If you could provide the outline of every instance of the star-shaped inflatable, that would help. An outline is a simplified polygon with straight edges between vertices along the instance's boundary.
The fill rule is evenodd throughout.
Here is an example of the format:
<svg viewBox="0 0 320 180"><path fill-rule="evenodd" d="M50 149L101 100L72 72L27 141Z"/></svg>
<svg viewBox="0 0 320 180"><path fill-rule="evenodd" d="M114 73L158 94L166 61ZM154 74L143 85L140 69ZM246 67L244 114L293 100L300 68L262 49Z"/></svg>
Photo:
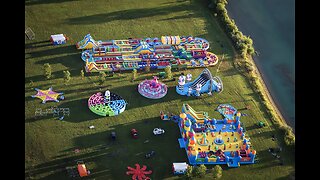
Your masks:
<svg viewBox="0 0 320 180"><path fill-rule="evenodd" d="M59 102L58 97L58 96L64 94L62 93L53 92L52 87L47 90L43 90L36 88L34 89L38 92L37 93L36 95L32 95L33 98L40 98L42 101L42 103L46 103L46 101L52 101Z"/></svg>

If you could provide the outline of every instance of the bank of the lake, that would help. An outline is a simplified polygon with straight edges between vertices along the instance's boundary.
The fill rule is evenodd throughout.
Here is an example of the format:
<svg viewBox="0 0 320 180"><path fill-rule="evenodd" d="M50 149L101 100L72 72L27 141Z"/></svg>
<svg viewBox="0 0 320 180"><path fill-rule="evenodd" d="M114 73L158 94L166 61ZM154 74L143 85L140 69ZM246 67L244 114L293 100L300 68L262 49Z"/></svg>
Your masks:
<svg viewBox="0 0 320 180"><path fill-rule="evenodd" d="M281 1L271 0L253 1L245 0L239 1L229 0L227 7L229 16L236 21L239 28L245 35L249 35L253 40L255 49L259 54L258 56L254 56L254 61L261 75L265 85L265 87L269 92L269 100L276 105L279 116L286 120L287 124L294 129L295 127L295 101L294 97L295 91L295 76L294 37L294 0L288 0Z"/></svg>

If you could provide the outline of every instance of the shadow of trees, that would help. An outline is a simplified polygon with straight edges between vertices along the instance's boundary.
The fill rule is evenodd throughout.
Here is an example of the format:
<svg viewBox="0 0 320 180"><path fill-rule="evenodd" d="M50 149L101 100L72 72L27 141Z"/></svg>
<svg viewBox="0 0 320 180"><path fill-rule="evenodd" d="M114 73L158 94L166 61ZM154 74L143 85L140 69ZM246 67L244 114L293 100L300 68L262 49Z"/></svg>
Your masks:
<svg viewBox="0 0 320 180"><path fill-rule="evenodd" d="M27 60L33 58L49 57L53 55L65 54L67 53L70 55L70 53L74 53L71 55L75 56L76 55L79 57L77 58L79 61L83 61L80 58L80 54L77 50L75 46L70 44L71 45L65 45L53 46L52 44L52 47L44 49L44 50L28 52L25 54L29 54L31 56L24 59L26 59ZM27 44L26 46L28 46ZM68 55L67 57L69 57Z"/></svg>
<svg viewBox="0 0 320 180"><path fill-rule="evenodd" d="M60 156L62 158L43 163L26 170L25 174L29 176L37 176L51 172L48 178L55 177L61 179L65 179L67 174L64 168L68 166L75 166L78 160L83 160L86 164L87 167L91 172L90 178L104 178L108 177L107 179L123 178L125 179L129 177L125 175L128 166L132 166L136 163L147 165L148 168L154 171L149 177L153 179L162 179L173 176L172 175L171 163L175 161L179 162L188 161L184 149L180 149L177 139L180 136L177 124L170 122L165 123L157 117L153 118L144 119L128 124L124 124L112 126L107 130L105 131L79 136L73 139L74 144L74 148L69 148L62 152L72 154L74 149L78 148L81 151L77 154L71 155L67 157ZM156 127L160 127L166 130L165 134L158 136L154 136L152 130ZM129 133L132 128L138 129L138 139L133 139ZM145 154L152 150L156 151L156 155L150 159L144 158ZM116 140L114 141L109 137L112 131L116 132ZM150 142L145 143L146 139Z"/></svg>
<svg viewBox="0 0 320 180"><path fill-rule="evenodd" d="M65 23L70 24L96 24L115 21L116 20L130 20L134 19L136 20L142 18L151 17L161 15L165 15L169 14L173 12L184 11L192 10L193 7L188 4L178 4L174 5L170 5L151 8L147 8L131 9L124 10L112 12L96 14L92 15L73 18L70 18L65 21Z"/></svg>
<svg viewBox="0 0 320 180"><path fill-rule="evenodd" d="M25 44L25 49L37 48L41 47L52 46L51 42L49 41L51 40L45 40L41 41L38 41Z"/></svg>
<svg viewBox="0 0 320 180"><path fill-rule="evenodd" d="M25 4L26 6L33 5L45 4L56 3L61 3L73 1L80 1L78 0L25 0Z"/></svg>

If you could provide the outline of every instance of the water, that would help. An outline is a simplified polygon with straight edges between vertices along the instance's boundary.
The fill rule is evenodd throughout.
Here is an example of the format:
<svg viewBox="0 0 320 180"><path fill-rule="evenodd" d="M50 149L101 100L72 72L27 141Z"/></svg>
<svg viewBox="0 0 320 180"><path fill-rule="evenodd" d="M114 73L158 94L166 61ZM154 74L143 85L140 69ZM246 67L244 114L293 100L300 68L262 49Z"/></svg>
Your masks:
<svg viewBox="0 0 320 180"><path fill-rule="evenodd" d="M229 0L228 3L227 8L229 16L234 19L238 27L245 35L249 35L253 40L255 49L259 54L259 56L255 56L254 60L272 96L275 103L288 124L294 129L295 127L295 0Z"/></svg>

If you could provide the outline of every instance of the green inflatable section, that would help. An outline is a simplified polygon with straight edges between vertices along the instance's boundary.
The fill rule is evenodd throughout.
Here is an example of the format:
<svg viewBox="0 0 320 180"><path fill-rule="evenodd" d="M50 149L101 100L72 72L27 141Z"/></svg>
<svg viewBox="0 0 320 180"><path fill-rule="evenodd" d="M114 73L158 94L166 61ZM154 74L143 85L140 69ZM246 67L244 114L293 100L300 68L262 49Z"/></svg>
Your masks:
<svg viewBox="0 0 320 180"><path fill-rule="evenodd" d="M95 113L102 116L115 116L115 114L111 107L108 105L106 106L102 104L97 104L99 105L91 106L89 108L90 110Z"/></svg>

